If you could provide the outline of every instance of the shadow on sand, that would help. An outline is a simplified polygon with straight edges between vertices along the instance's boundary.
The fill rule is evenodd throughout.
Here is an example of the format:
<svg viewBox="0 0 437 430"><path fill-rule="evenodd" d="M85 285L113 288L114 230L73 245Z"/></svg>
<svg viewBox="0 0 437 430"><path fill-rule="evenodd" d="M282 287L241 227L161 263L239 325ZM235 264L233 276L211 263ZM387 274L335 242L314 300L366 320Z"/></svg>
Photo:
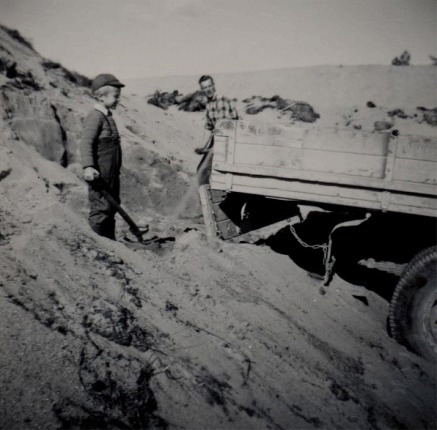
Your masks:
<svg viewBox="0 0 437 430"><path fill-rule="evenodd" d="M335 271L338 276L350 283L364 287L374 292L389 301L399 278L394 274L374 268L369 268L358 262L373 259L376 263L390 262L402 265L407 263L421 250L433 244L437 233L435 220L410 215L373 213L369 219L359 226L339 229L333 234L333 255L336 259ZM300 267L306 271L322 275L324 274L323 253L321 249L304 248L293 235L289 227L285 227L269 238L257 242L258 245L266 245L276 252L287 255ZM304 221L295 225L295 231L302 240L311 245L326 243L332 229L337 223L359 218L358 213L344 212L311 212Z"/></svg>

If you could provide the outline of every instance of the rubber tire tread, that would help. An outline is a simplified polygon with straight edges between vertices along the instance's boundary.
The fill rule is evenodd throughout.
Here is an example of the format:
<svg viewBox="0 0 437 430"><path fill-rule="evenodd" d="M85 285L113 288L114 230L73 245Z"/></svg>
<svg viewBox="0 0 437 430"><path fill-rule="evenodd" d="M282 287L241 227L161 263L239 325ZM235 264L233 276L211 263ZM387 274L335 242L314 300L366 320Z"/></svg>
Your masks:
<svg viewBox="0 0 437 430"><path fill-rule="evenodd" d="M416 276L427 266L437 261L437 246L432 246L421 251L414 257L405 269L398 282L394 292L390 303L389 316L389 324L391 333L394 339L399 343L407 347L420 355L423 355L422 351L414 350L411 344L410 345L406 336L408 331L408 305L414 292L418 287L413 281ZM432 357L428 355L423 357L436 361L437 357Z"/></svg>

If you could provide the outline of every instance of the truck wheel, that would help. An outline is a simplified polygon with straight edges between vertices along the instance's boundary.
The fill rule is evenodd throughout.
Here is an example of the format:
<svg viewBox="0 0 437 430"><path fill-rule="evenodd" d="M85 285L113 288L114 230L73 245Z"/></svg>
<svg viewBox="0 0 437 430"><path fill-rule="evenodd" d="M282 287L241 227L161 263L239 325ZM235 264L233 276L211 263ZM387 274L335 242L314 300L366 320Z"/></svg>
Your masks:
<svg viewBox="0 0 437 430"><path fill-rule="evenodd" d="M392 335L395 340L427 359L437 362L437 247L433 246L422 251L416 255L403 272L395 289L390 305L389 322Z"/></svg>

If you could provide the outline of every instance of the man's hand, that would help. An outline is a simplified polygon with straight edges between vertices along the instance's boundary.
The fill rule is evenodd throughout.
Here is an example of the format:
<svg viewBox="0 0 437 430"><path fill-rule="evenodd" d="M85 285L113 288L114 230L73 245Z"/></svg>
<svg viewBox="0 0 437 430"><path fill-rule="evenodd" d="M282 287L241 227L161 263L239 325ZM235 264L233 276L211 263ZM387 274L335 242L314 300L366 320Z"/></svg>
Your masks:
<svg viewBox="0 0 437 430"><path fill-rule="evenodd" d="M208 150L204 147L200 147L198 148L197 148L193 151L197 154L202 155L206 153L207 153Z"/></svg>
<svg viewBox="0 0 437 430"><path fill-rule="evenodd" d="M88 182L91 182L100 176L100 174L97 170L92 167L87 167L84 169L83 176L84 180Z"/></svg>
<svg viewBox="0 0 437 430"><path fill-rule="evenodd" d="M209 136L208 139L203 147L199 147L194 150L195 153L201 155L206 154L212 146L211 144L212 142L213 137L215 133L214 129Z"/></svg>

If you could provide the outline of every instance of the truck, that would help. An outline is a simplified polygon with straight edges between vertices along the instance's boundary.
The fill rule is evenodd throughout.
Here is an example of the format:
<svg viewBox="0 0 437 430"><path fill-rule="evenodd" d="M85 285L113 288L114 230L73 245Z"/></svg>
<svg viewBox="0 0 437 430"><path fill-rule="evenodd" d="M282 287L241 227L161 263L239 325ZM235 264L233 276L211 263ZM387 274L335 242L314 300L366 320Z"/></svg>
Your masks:
<svg viewBox="0 0 437 430"><path fill-rule="evenodd" d="M361 244L370 239L376 252L395 241L393 261L380 261L376 258L368 258L363 262L369 267L387 272L396 277L395 287L386 298L390 301L388 320L389 332L396 341L429 360L437 361L437 246L436 216L437 212L437 138L430 136L401 135L397 130L383 131L305 127L256 121L220 120L217 125L214 137L213 160L210 183L198 188L208 238L231 240L243 234L280 222L287 226L300 247L299 253L320 258L324 286L328 286L337 269L348 266L352 254L360 255ZM311 231L321 230L320 242L303 238L298 227L308 219L308 214L318 211L325 216L318 216L318 227L311 226Z"/></svg>

